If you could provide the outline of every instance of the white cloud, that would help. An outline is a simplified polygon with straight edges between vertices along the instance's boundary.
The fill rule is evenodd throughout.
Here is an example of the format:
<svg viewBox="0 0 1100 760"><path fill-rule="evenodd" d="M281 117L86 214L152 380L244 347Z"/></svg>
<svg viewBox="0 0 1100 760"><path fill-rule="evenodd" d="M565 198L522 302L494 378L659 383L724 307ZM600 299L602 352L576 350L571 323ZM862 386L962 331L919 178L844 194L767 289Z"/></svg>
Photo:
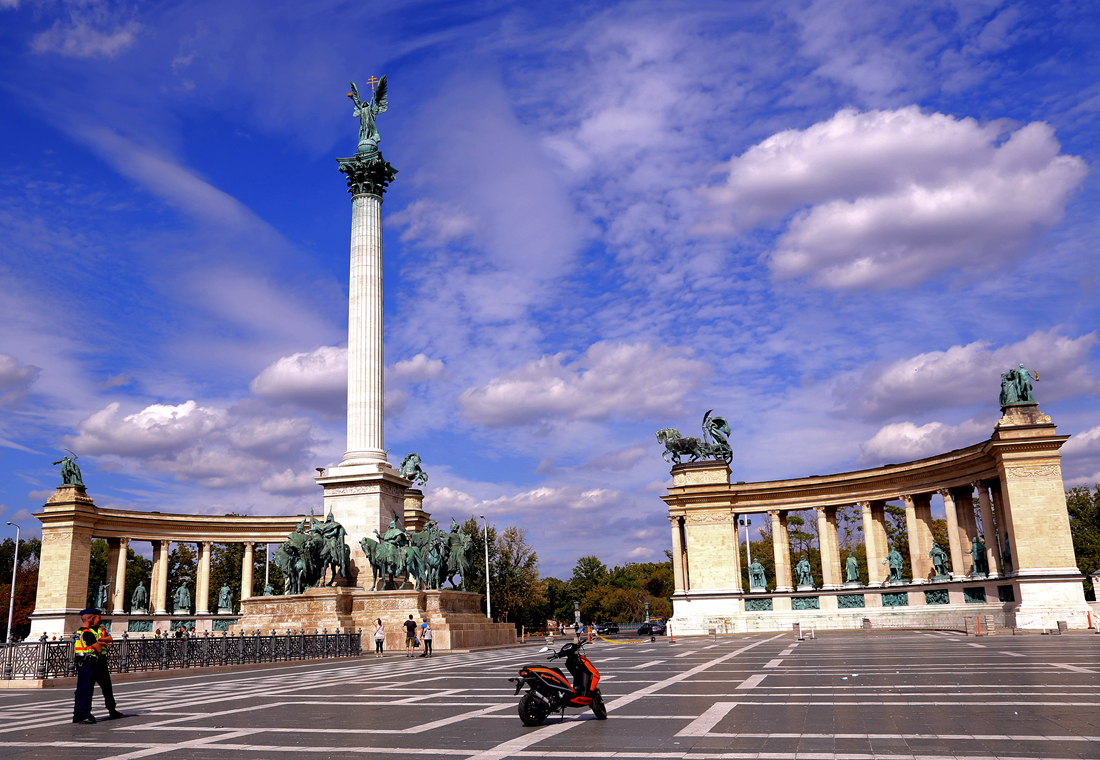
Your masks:
<svg viewBox="0 0 1100 760"><path fill-rule="evenodd" d="M1039 372L1040 380L1034 387L1039 403L1053 401L1079 394L1100 392L1100 383L1088 367L1088 356L1098 339L1095 332L1076 338L1065 337L1056 328L1049 331L1036 331L1022 341L995 349L982 341L925 353L868 371L860 378L838 382L834 395L846 401L848 408L867 420L884 420L899 414L914 414L939 409L984 403L993 409L998 403L1001 373L1021 363Z"/></svg>
<svg viewBox="0 0 1100 760"><path fill-rule="evenodd" d="M440 247L469 235L477 229L474 218L453 203L440 202L421 198L389 216L387 223L403 229L401 236L402 241L410 242L414 241L432 247Z"/></svg>
<svg viewBox="0 0 1100 760"><path fill-rule="evenodd" d="M285 475L288 465L303 470L312 441L312 422L303 418L259 417L217 407L202 406L191 400L175 406L156 404L126 415L116 401L77 424L78 435L66 438L66 446L81 454L97 456L104 461L144 471L171 474L178 481L195 482L209 488L233 488L261 482L268 492L287 493L301 486Z"/></svg>
<svg viewBox="0 0 1100 760"><path fill-rule="evenodd" d="M1100 426L1096 426L1073 435L1061 448L1063 472L1066 486L1093 486L1100 483Z"/></svg>
<svg viewBox="0 0 1100 760"><path fill-rule="evenodd" d="M142 26L133 20L118 24L109 24L107 28L100 28L104 19L89 19L74 11L67 24L58 19L51 28L36 35L30 45L35 52L44 53L54 52L66 57L81 58L107 57L112 59L130 47Z"/></svg>
<svg viewBox="0 0 1100 760"><path fill-rule="evenodd" d="M931 422L920 427L909 421L889 424L883 427L870 439L861 445L861 454L858 461L863 465L878 465L889 462L898 463L929 457L976 443L988 438L993 428L992 423L970 420L953 427L940 422Z"/></svg>
<svg viewBox="0 0 1100 760"><path fill-rule="evenodd" d="M951 268L991 268L1017 256L1035 236L1061 222L1068 197L1087 173L1087 164L1078 157L1062 155L1051 126L1037 121L1011 132L998 123L983 126L973 119L922 113L917 105L890 111L840 110L834 117L803 130L788 130L772 136L731 160L726 185L704 191L719 213L711 229L744 232L758 225L791 218L770 255L770 266L777 278L808 277L821 286L838 289L911 286Z"/></svg>
<svg viewBox="0 0 1100 760"><path fill-rule="evenodd" d="M399 361L387 370L386 376L388 380L416 383L438 378L444 373L444 362L437 359L431 359L423 353L419 353L410 359Z"/></svg>
<svg viewBox="0 0 1100 760"><path fill-rule="evenodd" d="M254 395L274 403L289 403L329 415L342 415L346 412L348 370L347 349L330 346L322 346L312 351L296 353L279 359L264 369L250 384L249 389Z"/></svg>
<svg viewBox="0 0 1100 760"><path fill-rule="evenodd" d="M41 372L41 368L31 365L22 364L15 357L0 354L0 405L8 405L16 403L24 398L28 389L35 381Z"/></svg>
<svg viewBox="0 0 1100 760"><path fill-rule="evenodd" d="M262 481L260 485L261 489L266 492L280 494L307 494L316 492L317 486L313 473L305 472L297 472L289 468L282 472L273 474Z"/></svg>
<svg viewBox="0 0 1100 760"><path fill-rule="evenodd" d="M634 419L681 414L681 402L709 370L707 365L690 357L692 352L685 349L652 346L648 343L628 344L600 342L592 345L579 360L563 365L564 354L548 355L530 362L483 385L468 389L459 396L459 403L466 417L474 422L492 426L520 425L551 418L601 421L613 415Z"/></svg>

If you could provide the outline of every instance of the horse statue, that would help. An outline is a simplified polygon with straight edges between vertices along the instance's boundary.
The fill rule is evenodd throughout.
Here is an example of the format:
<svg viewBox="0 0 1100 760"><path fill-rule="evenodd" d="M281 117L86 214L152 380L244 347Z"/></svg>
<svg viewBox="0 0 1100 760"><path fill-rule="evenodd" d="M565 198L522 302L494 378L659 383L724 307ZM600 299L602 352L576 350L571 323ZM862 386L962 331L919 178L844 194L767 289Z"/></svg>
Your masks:
<svg viewBox="0 0 1100 760"><path fill-rule="evenodd" d="M416 452L406 455L402 461L400 468L400 476L410 481L417 486L424 485L427 481L429 477L421 465L421 459Z"/></svg>
<svg viewBox="0 0 1100 760"><path fill-rule="evenodd" d="M713 415L713 410L708 410L704 416L702 424L703 438L685 437L676 428L666 428L656 432L657 440L666 446L662 456L665 462L669 462L671 457L674 464L681 465L683 456L690 456L689 462L695 462L701 459L713 459L728 462L732 461L733 452L728 440L731 429L725 418Z"/></svg>
<svg viewBox="0 0 1100 760"><path fill-rule="evenodd" d="M406 583L411 583L414 590L423 590L426 586L426 579L425 574L426 566L419 547L411 544L404 547L402 567L402 571Z"/></svg>
<svg viewBox="0 0 1100 760"><path fill-rule="evenodd" d="M380 571L380 566L377 558L378 542L368 537L363 537L360 542L361 547L371 568L372 574L372 581L371 590L376 590Z"/></svg>
<svg viewBox="0 0 1100 760"><path fill-rule="evenodd" d="M461 576L463 588L470 561L469 553L472 545L472 540L470 536L459 532L457 524L452 521L451 533L446 534L446 540L440 586L445 581L449 582L454 589L459 587L454 581L454 575Z"/></svg>

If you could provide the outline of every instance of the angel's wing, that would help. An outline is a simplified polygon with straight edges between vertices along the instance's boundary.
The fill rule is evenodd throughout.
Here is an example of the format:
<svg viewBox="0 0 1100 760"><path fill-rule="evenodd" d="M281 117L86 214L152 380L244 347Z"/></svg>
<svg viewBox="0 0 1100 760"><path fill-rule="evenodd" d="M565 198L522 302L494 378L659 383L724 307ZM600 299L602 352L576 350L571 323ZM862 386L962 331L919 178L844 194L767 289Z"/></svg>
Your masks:
<svg viewBox="0 0 1100 760"><path fill-rule="evenodd" d="M373 109L375 113L382 113L386 111L388 107L387 94L387 77L383 76L379 81L373 97Z"/></svg>
<svg viewBox="0 0 1100 760"><path fill-rule="evenodd" d="M359 93L359 92L354 82L350 82L351 89L353 94L354 94L354 98L355 102L359 103L361 99Z"/></svg>

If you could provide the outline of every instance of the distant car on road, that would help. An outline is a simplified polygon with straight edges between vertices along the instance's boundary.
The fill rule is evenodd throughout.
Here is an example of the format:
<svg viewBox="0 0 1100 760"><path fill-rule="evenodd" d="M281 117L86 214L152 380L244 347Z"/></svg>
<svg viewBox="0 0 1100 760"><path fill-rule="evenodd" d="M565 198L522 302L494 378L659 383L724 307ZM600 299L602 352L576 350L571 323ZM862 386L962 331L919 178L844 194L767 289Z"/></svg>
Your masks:
<svg viewBox="0 0 1100 760"><path fill-rule="evenodd" d="M653 620L642 624L638 631L638 635L665 635L666 631L666 627L664 622L657 620Z"/></svg>
<svg viewBox="0 0 1100 760"><path fill-rule="evenodd" d="M613 622L606 622L597 625L596 630L597 634L601 635L618 634L619 632L619 627L617 623Z"/></svg>

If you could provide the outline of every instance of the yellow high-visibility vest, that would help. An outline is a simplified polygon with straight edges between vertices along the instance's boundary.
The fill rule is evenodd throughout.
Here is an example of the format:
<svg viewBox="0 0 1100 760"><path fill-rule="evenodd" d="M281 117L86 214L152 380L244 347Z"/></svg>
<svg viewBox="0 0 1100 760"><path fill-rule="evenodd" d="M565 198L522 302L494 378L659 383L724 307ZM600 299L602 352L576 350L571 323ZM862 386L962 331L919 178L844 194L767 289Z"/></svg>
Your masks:
<svg viewBox="0 0 1100 760"><path fill-rule="evenodd" d="M85 643L83 639L83 633L86 631L92 631L96 636L97 641L107 635L102 625L95 629L84 627L78 630L78 636L75 645L75 654L78 656L93 657L97 655L92 646Z"/></svg>

